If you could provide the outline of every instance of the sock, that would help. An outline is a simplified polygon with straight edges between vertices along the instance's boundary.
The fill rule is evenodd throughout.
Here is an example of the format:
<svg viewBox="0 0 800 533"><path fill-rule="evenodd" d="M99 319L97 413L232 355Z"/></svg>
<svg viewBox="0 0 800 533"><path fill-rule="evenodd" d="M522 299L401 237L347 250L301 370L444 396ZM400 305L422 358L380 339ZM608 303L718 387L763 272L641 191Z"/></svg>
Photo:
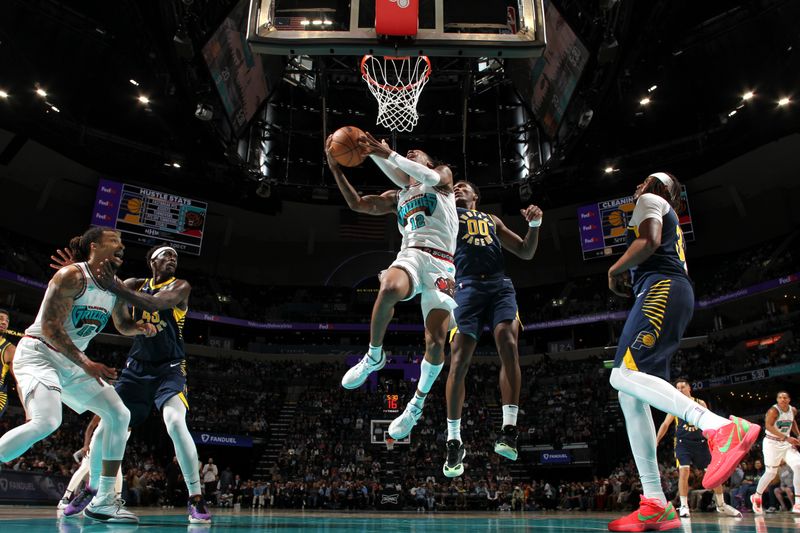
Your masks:
<svg viewBox="0 0 800 533"><path fill-rule="evenodd" d="M380 361L382 352L382 346L374 346L370 344L369 347L368 354L371 360L376 363Z"/></svg>
<svg viewBox="0 0 800 533"><path fill-rule="evenodd" d="M642 401L624 392L619 392L619 402L626 421L626 428L632 452L639 474L644 497L657 499L661 501L662 505L666 505L667 501L662 489L656 451L656 435L650 407Z"/></svg>
<svg viewBox="0 0 800 533"><path fill-rule="evenodd" d="M418 386L419 391L425 394L429 392L445 364L443 362L437 365L431 364L427 360L423 359L420 366L421 371Z"/></svg>
<svg viewBox="0 0 800 533"><path fill-rule="evenodd" d="M97 497L114 496L114 491L116 480L116 476L104 476L100 475L99 485L97 491Z"/></svg>
<svg viewBox="0 0 800 533"><path fill-rule="evenodd" d="M412 399L410 400L409 405L411 405L418 409L422 412L423 406L424 408L425 397L419 396L417 392L416 391Z"/></svg>
<svg viewBox="0 0 800 533"><path fill-rule="evenodd" d="M721 508L725 506L724 495L723 493L716 493L715 491L714 496L715 500L717 507L717 508Z"/></svg>
<svg viewBox="0 0 800 533"><path fill-rule="evenodd" d="M718 429L732 422L717 415L685 396L673 386L663 379L623 367L612 369L610 381L612 387L664 412L671 414L703 430Z"/></svg>
<svg viewBox="0 0 800 533"><path fill-rule="evenodd" d="M688 496L680 496L681 507L688 507Z"/></svg>
<svg viewBox="0 0 800 533"><path fill-rule="evenodd" d="M509 404L502 406L503 420L503 426L511 425L512 426L517 426L518 405Z"/></svg>
<svg viewBox="0 0 800 533"><path fill-rule="evenodd" d="M461 419L447 419L447 440L457 440L460 442L462 441L461 434Z"/></svg>

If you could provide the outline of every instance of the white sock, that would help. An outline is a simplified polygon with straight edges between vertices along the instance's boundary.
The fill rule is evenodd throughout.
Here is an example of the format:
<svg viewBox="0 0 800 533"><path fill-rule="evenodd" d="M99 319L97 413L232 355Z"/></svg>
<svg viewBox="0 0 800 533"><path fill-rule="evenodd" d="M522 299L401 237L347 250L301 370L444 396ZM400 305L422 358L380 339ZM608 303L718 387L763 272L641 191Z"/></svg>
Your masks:
<svg viewBox="0 0 800 533"><path fill-rule="evenodd" d="M654 498L660 500L662 504L666 505L667 501L662 489L656 450L656 435L650 407L642 401L624 392L619 392L619 402L625 418L627 432L632 452L639 474L643 492L645 498Z"/></svg>
<svg viewBox="0 0 800 533"><path fill-rule="evenodd" d="M688 496L680 496L680 499L681 507L688 507Z"/></svg>
<svg viewBox="0 0 800 533"><path fill-rule="evenodd" d="M424 407L425 397L419 396L417 391L412 398L409 402L410 403L408 404L413 406L421 411Z"/></svg>
<svg viewBox="0 0 800 533"><path fill-rule="evenodd" d="M447 419L447 440L457 440L460 442L462 441L461 434L461 419Z"/></svg>
<svg viewBox="0 0 800 533"><path fill-rule="evenodd" d="M109 496L115 496L115 490L116 476L101 476L100 477L98 489L96 498L101 498Z"/></svg>
<svg viewBox="0 0 800 533"><path fill-rule="evenodd" d="M437 365L431 364L427 360L423 359L420 366L421 373L418 385L418 388L422 393L427 394L432 387L444 365L443 362Z"/></svg>
<svg viewBox="0 0 800 533"><path fill-rule="evenodd" d="M511 425L512 426L516 426L517 424L518 409L519 409L517 405L510 404L502 406L503 420L503 426Z"/></svg>
<svg viewBox="0 0 800 533"><path fill-rule="evenodd" d="M368 352L370 358L373 362L377 363L381 358L382 350L382 346L374 346L370 344Z"/></svg>
<svg viewBox="0 0 800 533"><path fill-rule="evenodd" d="M732 422L715 414L687 397L666 381L660 378L626 368L621 367L612 369L610 383L614 388L664 412L671 414L703 430L718 429Z"/></svg>
<svg viewBox="0 0 800 533"><path fill-rule="evenodd" d="M722 493L716 493L715 491L714 495L715 501L718 509L724 507L725 503L724 498L724 494Z"/></svg>

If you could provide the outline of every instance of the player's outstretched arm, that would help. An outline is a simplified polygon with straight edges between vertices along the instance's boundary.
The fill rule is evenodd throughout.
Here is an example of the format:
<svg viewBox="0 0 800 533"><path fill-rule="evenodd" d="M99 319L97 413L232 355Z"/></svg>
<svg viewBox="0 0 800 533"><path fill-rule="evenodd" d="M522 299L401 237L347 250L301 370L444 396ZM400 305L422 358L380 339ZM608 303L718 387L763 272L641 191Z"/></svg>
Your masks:
<svg viewBox="0 0 800 533"><path fill-rule="evenodd" d="M0 354L0 363L8 364L12 363L15 355L16 347L9 342L5 347Z"/></svg>
<svg viewBox="0 0 800 533"><path fill-rule="evenodd" d="M364 152L368 154L375 160L382 159L417 181L426 185L452 188L453 183L452 172L446 164L432 169L427 166L411 160L396 153L384 142L379 142L369 133L365 131L365 135L359 138L359 144ZM404 187L408 185L397 183ZM387 174L394 181L391 175Z"/></svg>
<svg viewBox="0 0 800 533"><path fill-rule="evenodd" d="M72 310L74 298L85 289L85 283L84 276L77 267L66 267L59 270L50 281L42 305L42 331L46 341L59 352L85 371L89 375L100 381L104 379L116 379L116 371L100 363L93 362L80 350L74 344L64 328L64 324Z"/></svg>
<svg viewBox="0 0 800 533"><path fill-rule="evenodd" d="M116 277L114 269L110 260L103 260L95 273L98 280L104 287L118 297L134 306L150 312L171 309L175 307L185 308L191 291L191 285L185 280L177 280L154 295L148 294L135 290L129 280L123 281Z"/></svg>
<svg viewBox="0 0 800 533"><path fill-rule="evenodd" d="M674 415L667 414L664 420L659 428L657 435L657 446L662 439L667 433L670 427L674 422L675 418Z"/></svg>
<svg viewBox="0 0 800 533"><path fill-rule="evenodd" d="M507 227L498 217L491 215L496 227L496 232L503 248L504 248L523 259L528 260L533 258L538 247L539 235L539 229L541 225L543 217L543 211L537 206L531 205L526 208L520 210L521 214L528 224L529 228L524 238L518 235Z"/></svg>
<svg viewBox="0 0 800 533"><path fill-rule="evenodd" d="M153 324L134 321L129 311L125 302L118 298L112 311L112 319L117 330L123 335L128 336L145 335L143 336L151 337L157 334L157 329Z"/></svg>
<svg viewBox="0 0 800 533"><path fill-rule="evenodd" d="M330 150L326 150L328 165L333 175L339 189L345 199L349 208L354 211L361 213L373 215L383 215L396 212L397 200L397 191L387 191L379 195L371 195L361 196L350 183L342 172L341 168L332 156ZM329 136L326 146L330 145L330 138Z"/></svg>

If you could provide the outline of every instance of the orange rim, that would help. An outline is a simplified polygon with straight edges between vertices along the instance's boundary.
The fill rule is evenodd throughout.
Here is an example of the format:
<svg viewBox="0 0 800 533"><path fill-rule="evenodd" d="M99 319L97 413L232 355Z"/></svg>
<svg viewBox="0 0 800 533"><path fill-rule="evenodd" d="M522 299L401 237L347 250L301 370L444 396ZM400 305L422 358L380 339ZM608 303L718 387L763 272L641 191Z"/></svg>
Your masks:
<svg viewBox="0 0 800 533"><path fill-rule="evenodd" d="M425 60L426 66L423 77L422 75L419 80L404 86L399 86L380 83L372 77L366 68L366 64L367 60L375 57L371 55L364 55L361 61L360 68L363 78L369 83L384 90L391 91L407 91L417 86L429 78L431 71L431 64L428 56L418 56ZM408 60L411 56L381 56L386 60Z"/></svg>

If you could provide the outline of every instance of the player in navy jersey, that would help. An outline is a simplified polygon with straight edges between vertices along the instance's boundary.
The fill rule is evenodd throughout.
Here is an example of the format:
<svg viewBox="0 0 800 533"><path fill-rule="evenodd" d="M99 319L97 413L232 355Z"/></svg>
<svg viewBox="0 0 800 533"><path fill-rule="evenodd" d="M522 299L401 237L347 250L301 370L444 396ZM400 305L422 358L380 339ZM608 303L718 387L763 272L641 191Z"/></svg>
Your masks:
<svg viewBox="0 0 800 533"><path fill-rule="evenodd" d="M537 206L531 205L520 212L530 227L524 238L511 231L498 217L475 210L479 200L479 189L469 181L459 181L454 188L459 224L459 231L455 255L456 275L456 289L455 298L458 305L454 312L457 326L452 335L452 354L446 389L447 403L447 458L442 470L446 477L459 477L464 471L465 448L460 435L461 416L465 392L464 381L476 346L485 326L489 327L493 335L501 362L500 377L503 417L502 431L495 444L495 452L512 460L517 460L517 431L516 427L521 380L517 342L520 327L514 286L505 273L503 247L526 261L531 259L536 252L543 213Z"/></svg>
<svg viewBox="0 0 800 533"><path fill-rule="evenodd" d="M679 510L680 517L685 518L691 517L688 500L690 467L693 466L701 470L705 469L711 461L711 456L707 442L701 431L695 426L668 413L658 431L656 439L658 444L673 425L675 430L674 439L674 452L679 473L679 482L678 486L681 506ZM725 503L722 486L714 487L714 495L717 512L726 516L741 517L741 512ZM706 404L703 400L692 396L691 384L687 378L682 377L675 380L675 388L693 401L706 408Z"/></svg>
<svg viewBox="0 0 800 533"><path fill-rule="evenodd" d="M5 336L9 326L10 320L10 315L8 311L4 309L0 309L0 417L2 417L8 406L8 388L9 384L12 379L11 365L15 354L15 347Z"/></svg>
<svg viewBox="0 0 800 533"><path fill-rule="evenodd" d="M680 520L671 503L667 502L662 489L656 454L656 435L650 407L654 407L701 429L711 448L711 460L703 480L703 486L710 489L722 484L730 475L757 438L761 427L734 416L727 420L715 414L675 389L668 381L671 358L693 313L694 295L686 264L685 245L676 210L680 208L681 186L675 176L659 171L648 176L635 190L636 205L627 226L628 249L608 271L608 286L616 295L629 296L632 291L636 298L622 331L609 383L619 391L619 400L625 419L630 444L640 477L643 493L639 509L631 514L611 522L607 527L612 531L664 530L680 527Z"/></svg>
<svg viewBox="0 0 800 533"><path fill-rule="evenodd" d="M178 260L178 252L170 246L161 245L152 247L146 254L146 261L153 275L147 278L131 278L121 282L106 265L101 266L98 277L117 296L133 305L132 314L136 322L154 325L158 333L150 338L135 338L125 366L115 386L120 397L131 412L131 428L145 421L154 405L161 411L169 435L173 442L189 494L188 515L190 523L209 523L211 519L201 492L197 450L186 423L188 404L186 382L186 363L182 331L187 311L191 287L187 281L175 277ZM64 512L65 516L77 514L88 497L85 491L75 496ZM91 448L101 438L104 430L102 423L94 433ZM94 478L96 467L92 462L90 478Z"/></svg>

